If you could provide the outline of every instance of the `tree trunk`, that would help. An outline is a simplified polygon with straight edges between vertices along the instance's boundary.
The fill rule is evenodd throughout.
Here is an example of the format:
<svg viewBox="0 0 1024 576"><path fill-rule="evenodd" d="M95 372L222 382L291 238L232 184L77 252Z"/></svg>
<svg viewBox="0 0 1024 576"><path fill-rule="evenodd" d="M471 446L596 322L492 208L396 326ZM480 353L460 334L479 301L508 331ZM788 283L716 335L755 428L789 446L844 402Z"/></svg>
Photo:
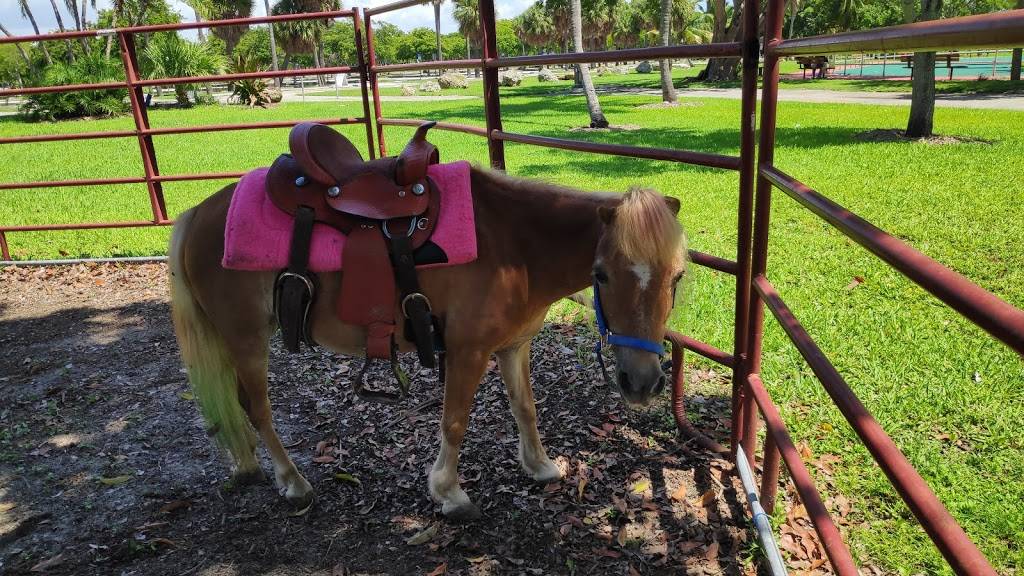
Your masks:
<svg viewBox="0 0 1024 576"><path fill-rule="evenodd" d="M189 105L189 101L185 84L181 84L174 85L174 89L176 101L179 107L186 107Z"/></svg>
<svg viewBox="0 0 1024 576"><path fill-rule="evenodd" d="M933 120L935 93L935 81L934 74L935 52L918 52L913 55L912 88L912 97L910 115L905 136L918 138L931 136L933 132Z"/></svg>
<svg viewBox="0 0 1024 576"><path fill-rule="evenodd" d="M270 44L272 64L272 69L275 71L279 71L278 56L273 24L269 23ZM264 0L266 12L269 16L271 13L271 9L269 0ZM282 85L282 78L278 77L274 79L275 86L280 89Z"/></svg>
<svg viewBox="0 0 1024 576"><path fill-rule="evenodd" d="M25 51L22 47L20 43L15 43L15 46L28 68L31 70L32 66L31 60ZM6 36L10 37L13 35L0 23L0 31Z"/></svg>
<svg viewBox="0 0 1024 576"><path fill-rule="evenodd" d="M205 43L205 34L203 28L197 28L197 38L200 43ZM194 10L194 19L196 23L202 22L202 18L198 10ZM269 9L268 10L267 14L270 14ZM272 23L271 26L271 31L272 29ZM271 41L273 42L273 38Z"/></svg>
<svg viewBox="0 0 1024 576"><path fill-rule="evenodd" d="M78 32L84 29L84 12L81 16L78 11L76 0L68 0L68 7L70 12L73 17L75 24L75 28ZM88 55L91 52L87 38L82 37L78 39L82 47L84 54ZM83 12L89 0L82 0Z"/></svg>
<svg viewBox="0 0 1024 576"><path fill-rule="evenodd" d="M439 61L443 60L440 24L440 16L441 0L434 0L433 5L434 9L435 29L436 51L436 59ZM441 74L440 69L437 73Z"/></svg>
<svg viewBox="0 0 1024 576"><path fill-rule="evenodd" d="M671 68L672 61L668 58L661 60L660 71L663 102L670 103L674 103L678 100L673 83ZM671 32L672 0L661 0L661 42L663 46L669 46L671 43Z"/></svg>
<svg viewBox="0 0 1024 576"><path fill-rule="evenodd" d="M30 22L36 35L40 35L41 34L38 26L33 14L29 8L26 1L24 8L25 14ZM52 65L53 61L44 41L40 41L39 45L43 52L46 61L48 65Z"/></svg>
<svg viewBox="0 0 1024 576"><path fill-rule="evenodd" d="M935 52L918 52L913 55L911 108L906 132L906 136L915 138L928 137L933 134L933 121L935 97L935 79L934 74ZM921 0L920 11L916 21L925 21L934 19L941 14L942 0Z"/></svg>
<svg viewBox="0 0 1024 576"><path fill-rule="evenodd" d="M60 32L66 32L61 14L55 0L50 0L50 1ZM75 63L75 57L72 43L70 39L65 39L66 48L67 48L69 63Z"/></svg>
<svg viewBox="0 0 1024 576"><path fill-rule="evenodd" d="M590 74L588 64L582 63L577 65L578 73L581 77L585 92L589 114L591 120L590 124L591 128L606 128L609 124L602 112ZM582 27L582 17L581 0L571 0L571 20L573 40L575 52L580 53L584 52L583 48Z"/></svg>
<svg viewBox="0 0 1024 576"><path fill-rule="evenodd" d="M1022 48L1015 48L1012 53L1010 77L1011 81L1018 82L1021 80L1022 56Z"/></svg>
<svg viewBox="0 0 1024 576"><path fill-rule="evenodd" d="M790 22L788 38L792 39L794 36L794 30L795 24L799 10L799 0L792 0L792 13Z"/></svg>
<svg viewBox="0 0 1024 576"><path fill-rule="evenodd" d="M734 8L733 18L731 23L727 21L727 16L725 0L711 0L714 13L714 24L712 42L716 43L737 41L742 27L739 23L741 22L742 5L739 1ZM740 59L735 57L723 58L719 57L709 59L705 69L698 76L698 80L712 82L732 81L738 79L740 67Z"/></svg>

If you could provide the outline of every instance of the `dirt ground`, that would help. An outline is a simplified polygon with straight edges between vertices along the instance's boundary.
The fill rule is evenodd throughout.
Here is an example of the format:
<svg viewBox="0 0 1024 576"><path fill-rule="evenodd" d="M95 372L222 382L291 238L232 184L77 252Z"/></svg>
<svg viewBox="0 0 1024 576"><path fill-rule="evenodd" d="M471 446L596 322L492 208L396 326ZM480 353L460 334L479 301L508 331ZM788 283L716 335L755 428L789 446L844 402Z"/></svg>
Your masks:
<svg viewBox="0 0 1024 576"><path fill-rule="evenodd" d="M543 486L532 483L516 462L517 435L497 369L491 367L478 394L460 468L464 488L485 513L483 519L467 526L446 522L426 492L426 471L436 455L441 389L433 373L418 375L410 399L399 405L365 404L349 391L357 362L318 350L288 357L276 342L271 357L271 396L278 433L318 495L314 507L296 515L270 482L246 487L231 486L228 467L207 436L183 374L171 325L163 264L0 268L0 561L0 573L233 575L238 574L736 574L756 572L755 548L730 466L677 438L666 401L646 412L627 411L603 383L589 349L592 336L578 325L549 325L535 343L531 362L541 430L550 455L568 471L564 481ZM696 424L721 441L728 434L727 382L706 371L692 375L687 407ZM820 550L805 536L806 568L820 568Z"/></svg>

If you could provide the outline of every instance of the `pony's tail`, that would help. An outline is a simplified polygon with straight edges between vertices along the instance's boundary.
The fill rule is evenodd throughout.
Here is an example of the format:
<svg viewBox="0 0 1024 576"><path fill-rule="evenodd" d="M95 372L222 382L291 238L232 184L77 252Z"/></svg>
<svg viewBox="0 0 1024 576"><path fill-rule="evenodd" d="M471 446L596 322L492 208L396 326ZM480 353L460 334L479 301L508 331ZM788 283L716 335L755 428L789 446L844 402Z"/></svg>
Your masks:
<svg viewBox="0 0 1024 576"><path fill-rule="evenodd" d="M232 454L236 463L251 460L256 444L255 434L239 399L240 391L236 371L224 341L194 297L183 263L183 247L194 212L190 210L180 216L173 229L169 252L170 288L173 321L181 353L196 400L209 427L207 432L215 438L219 446Z"/></svg>

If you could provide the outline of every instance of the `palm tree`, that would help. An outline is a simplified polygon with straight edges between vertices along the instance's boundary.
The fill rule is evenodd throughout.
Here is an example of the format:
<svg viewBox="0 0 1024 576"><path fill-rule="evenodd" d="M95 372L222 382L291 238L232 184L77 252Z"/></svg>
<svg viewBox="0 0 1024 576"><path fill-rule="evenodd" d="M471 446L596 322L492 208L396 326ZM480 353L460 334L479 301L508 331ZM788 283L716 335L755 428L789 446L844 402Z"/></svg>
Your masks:
<svg viewBox="0 0 1024 576"><path fill-rule="evenodd" d="M56 19L60 32L66 32L61 14L61 13L55 0L49 0ZM64 40L66 45L69 62L74 63L75 57L72 44L69 38Z"/></svg>
<svg viewBox="0 0 1024 576"><path fill-rule="evenodd" d="M312 53L316 67L323 66L323 58L320 46L322 34L327 25L324 21L316 20L305 20L280 23L275 28L275 33L286 53L284 68L288 69L288 64L293 54ZM338 0L281 0L272 8L272 13L276 15L315 12L338 9L339 4Z"/></svg>
<svg viewBox="0 0 1024 576"><path fill-rule="evenodd" d="M82 0L81 15L78 10L77 0L64 0L65 5L70 13L73 17L75 24L75 29L80 31L86 28L86 16L88 0ZM85 55L90 54L90 46L88 40L83 37L78 39ZM95 5L95 0L92 1Z"/></svg>
<svg viewBox="0 0 1024 576"><path fill-rule="evenodd" d="M247 18L252 14L253 0L208 0L205 2L209 11L201 15L208 20L214 20L238 18ZM211 33L225 42L226 51L229 55L233 53L234 49L242 35L248 30L247 24L237 26L222 26L211 29Z"/></svg>
<svg viewBox="0 0 1024 576"><path fill-rule="evenodd" d="M279 70L276 42L273 23L268 23L269 30L272 68L275 72ZM271 10L269 0L264 0L266 14L271 15ZM282 83L282 78L279 77L274 79L276 87L280 88Z"/></svg>
<svg viewBox="0 0 1024 576"><path fill-rule="evenodd" d="M535 48L541 48L550 44L556 40L556 30L552 20L540 0L532 5L519 16L516 21L517 34L523 43Z"/></svg>
<svg viewBox="0 0 1024 576"><path fill-rule="evenodd" d="M441 39L440 25L441 5L444 0L434 0L433 3L435 23L436 54L436 59L439 61L443 59Z"/></svg>
<svg viewBox="0 0 1024 576"><path fill-rule="evenodd" d="M28 0L18 0L18 4L22 17L26 18L29 20L36 35L40 35L41 34L37 23L29 6ZM53 65L53 60L46 46L45 42L40 42L39 44L43 52L46 61L48 65Z"/></svg>
<svg viewBox="0 0 1024 576"><path fill-rule="evenodd" d="M578 74L582 81L586 97L588 109L591 120L591 128L606 128L609 124L602 112L590 74L588 64L577 64ZM574 50L578 53L583 53L583 29L581 0L570 0L571 8L571 19Z"/></svg>
<svg viewBox="0 0 1024 576"><path fill-rule="evenodd" d="M15 46L29 70L32 70L32 62L20 43L15 43ZM0 33L2 33L6 36L11 37L12 35L0 22ZM19 83L21 83L21 76L16 66L13 68L18 77Z"/></svg>
<svg viewBox="0 0 1024 576"><path fill-rule="evenodd" d="M660 71L663 102L670 103L674 103L678 100L673 83L671 69L671 59L666 58L661 61ZM673 0L661 0L661 10L660 27L661 45L666 46L671 45L671 32Z"/></svg>
<svg viewBox="0 0 1024 576"><path fill-rule="evenodd" d="M224 56L215 52L206 45L196 44L183 39L176 34L156 35L148 45L143 53L150 65L149 77L185 77L218 74L226 68L226 60ZM187 106L189 102L187 91L191 84L175 84L174 89L177 103L182 106Z"/></svg>
<svg viewBox="0 0 1024 576"><path fill-rule="evenodd" d="M481 33L479 15L479 7L476 0L452 0L453 4L453 16L458 25L459 33L466 38L467 48L467 59L472 58L471 51L471 47L479 47L481 44ZM479 68L474 68L475 76L479 76L480 72Z"/></svg>

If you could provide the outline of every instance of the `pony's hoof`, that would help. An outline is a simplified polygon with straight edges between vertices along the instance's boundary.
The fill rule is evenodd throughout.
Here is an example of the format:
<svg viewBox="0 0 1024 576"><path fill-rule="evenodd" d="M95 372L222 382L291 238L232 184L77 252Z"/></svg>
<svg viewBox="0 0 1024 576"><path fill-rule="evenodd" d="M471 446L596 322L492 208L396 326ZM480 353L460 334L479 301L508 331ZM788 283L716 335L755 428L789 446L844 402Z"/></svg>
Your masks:
<svg viewBox="0 0 1024 576"><path fill-rule="evenodd" d="M303 494L297 495L293 495L285 494L286 501L295 509L301 511L306 510L313 504L315 493L311 490Z"/></svg>
<svg viewBox="0 0 1024 576"><path fill-rule="evenodd" d="M547 466L536 472L532 476L536 483L546 484L562 480L563 474L561 470L554 464L549 462Z"/></svg>
<svg viewBox="0 0 1024 576"><path fill-rule="evenodd" d="M456 505L442 505L442 514L449 520L455 522L471 522L480 519L482 514L479 508L471 502L467 502Z"/></svg>
<svg viewBox="0 0 1024 576"><path fill-rule="evenodd" d="M236 486L244 486L260 484L264 482L266 477L262 469L258 468L248 470L237 470L232 476L232 483Z"/></svg>
<svg viewBox="0 0 1024 576"><path fill-rule="evenodd" d="M313 501L315 494L311 485L300 475L297 473L285 484L287 487L284 491L284 495L286 499L290 504L298 509L306 509Z"/></svg>

